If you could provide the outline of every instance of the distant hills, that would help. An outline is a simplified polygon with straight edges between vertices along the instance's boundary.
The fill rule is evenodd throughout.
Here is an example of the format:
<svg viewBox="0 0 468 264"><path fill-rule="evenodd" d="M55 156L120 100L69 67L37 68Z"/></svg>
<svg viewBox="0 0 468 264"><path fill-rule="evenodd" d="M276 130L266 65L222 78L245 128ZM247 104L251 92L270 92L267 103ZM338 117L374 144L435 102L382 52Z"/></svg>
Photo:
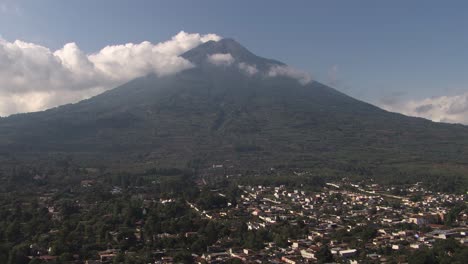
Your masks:
<svg viewBox="0 0 468 264"><path fill-rule="evenodd" d="M215 164L221 164L233 171L268 171L272 168L305 171L326 175L355 175L366 176L393 175L397 178L414 177L418 178L444 176L463 177L468 172L468 126L444 124L388 112L367 103L355 99L315 81L304 84L296 73L281 62L256 56L232 39L224 39L217 42L210 41L183 54L195 67L170 76L161 77L150 75L135 79L121 86L90 99L41 112L15 115L0 120L0 154L3 159L44 159L68 155L80 162L91 164L137 164L148 167L188 167L207 168ZM213 54L220 54L217 64L209 60Z"/></svg>

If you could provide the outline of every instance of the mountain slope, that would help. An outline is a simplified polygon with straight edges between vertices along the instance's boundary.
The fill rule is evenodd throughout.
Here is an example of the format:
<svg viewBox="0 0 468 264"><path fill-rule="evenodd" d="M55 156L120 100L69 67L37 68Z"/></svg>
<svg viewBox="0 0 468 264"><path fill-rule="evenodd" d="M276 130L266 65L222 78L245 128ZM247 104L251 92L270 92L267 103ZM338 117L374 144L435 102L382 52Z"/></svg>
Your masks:
<svg viewBox="0 0 468 264"><path fill-rule="evenodd" d="M171 76L161 77L150 75L139 78L88 100L38 113L22 114L0 119L0 155L7 157L46 157L52 155L72 155L78 160L86 161L138 163L169 167L198 166L205 169L213 164L225 163L234 168L246 170L266 170L272 167L317 169L349 172L363 175L380 173L384 169L397 167L410 172L412 167L424 166L466 169L468 158L468 128L464 126L434 123L426 120L387 112L369 104L359 101L317 82L302 85L296 79L285 76L268 76L267 71L276 66L285 66L280 62L258 57L233 40L225 39L218 42L208 42L182 55L197 66ZM207 56L219 53L230 53L235 61L228 65L215 65L207 61ZM239 62L255 66L258 73L251 75L240 69Z"/></svg>

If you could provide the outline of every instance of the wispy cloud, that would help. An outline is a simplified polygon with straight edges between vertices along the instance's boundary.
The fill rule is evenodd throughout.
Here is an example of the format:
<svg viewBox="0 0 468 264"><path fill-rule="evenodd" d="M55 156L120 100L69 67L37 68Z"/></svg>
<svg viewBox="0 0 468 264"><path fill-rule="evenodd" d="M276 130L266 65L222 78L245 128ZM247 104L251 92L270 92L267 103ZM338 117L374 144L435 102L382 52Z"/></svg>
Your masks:
<svg viewBox="0 0 468 264"><path fill-rule="evenodd" d="M381 102L378 102L382 105L390 107L397 105L402 102L403 98L406 94L405 92L395 91L396 92L386 93L378 100Z"/></svg>
<svg viewBox="0 0 468 264"><path fill-rule="evenodd" d="M216 53L218 54L214 54L208 55L207 60L211 63L215 65L231 65L234 61L235 60L231 54L229 53Z"/></svg>
<svg viewBox="0 0 468 264"><path fill-rule="evenodd" d="M333 87L337 87L341 84L341 80L339 78L339 69L338 65L334 65L329 69L327 79L327 84Z"/></svg>
<svg viewBox="0 0 468 264"><path fill-rule="evenodd" d="M275 65L271 67L267 73L267 76L272 77L280 76L284 76L292 78L298 80L302 85L306 85L312 81L312 77L308 73L286 65Z"/></svg>
<svg viewBox="0 0 468 264"><path fill-rule="evenodd" d="M238 64L239 69L246 73L246 74L251 76L257 73L258 73L258 69L257 69L256 65L252 65L242 62Z"/></svg>

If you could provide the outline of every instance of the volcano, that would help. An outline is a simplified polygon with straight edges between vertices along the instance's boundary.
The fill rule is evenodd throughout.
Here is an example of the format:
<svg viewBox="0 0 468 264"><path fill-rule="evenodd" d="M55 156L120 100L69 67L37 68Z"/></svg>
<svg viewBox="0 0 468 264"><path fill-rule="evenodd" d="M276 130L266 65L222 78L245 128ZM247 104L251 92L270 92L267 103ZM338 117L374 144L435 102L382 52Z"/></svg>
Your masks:
<svg viewBox="0 0 468 264"><path fill-rule="evenodd" d="M257 56L231 38L218 41L209 41L181 55L195 66L171 76L159 76L152 74L138 78L90 99L40 112L14 115L0 120L0 155L5 159L48 159L52 157L69 156L80 162L92 164L138 164L145 166L208 168L214 164L223 164L233 170L265 171L283 168L319 171L324 174L337 172L363 175L393 172L410 172L415 168L440 168L466 171L468 160L468 128L462 125L435 123L424 119L388 112L370 104L357 100L319 82L312 81L305 75L278 61Z"/></svg>

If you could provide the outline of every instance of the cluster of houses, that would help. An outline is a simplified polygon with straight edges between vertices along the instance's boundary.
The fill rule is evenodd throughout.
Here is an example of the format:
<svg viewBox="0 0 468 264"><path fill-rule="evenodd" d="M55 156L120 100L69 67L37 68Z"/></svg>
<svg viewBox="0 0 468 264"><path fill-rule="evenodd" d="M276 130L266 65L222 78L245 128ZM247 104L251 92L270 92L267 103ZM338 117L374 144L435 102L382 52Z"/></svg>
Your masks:
<svg viewBox="0 0 468 264"><path fill-rule="evenodd" d="M222 240L207 248L206 253L192 256L197 263L223 263L230 259L238 259L245 263L316 263L322 248L327 247L334 260L347 263L357 263L364 260L382 263L389 261L388 253L417 250L426 247L432 247L436 240L453 238L463 245L468 245L468 217L465 211L460 212L454 220L456 228L450 228L444 225L446 216L452 209L450 205L456 203L465 203L466 195L434 193L427 191L417 184L407 189L409 195L399 196L390 194L391 189L386 189L376 184L352 183L345 179L341 181L329 183L319 191L307 191L299 189L291 189L284 186L237 186L242 192L236 205L210 211L202 210L193 202L187 201L187 205L206 219L214 221L236 218L249 219L245 222L248 230L268 229L280 223L306 226L309 233L302 237L288 239L287 246L280 246L272 242L266 243L263 249L257 250L246 248L234 248ZM356 238L348 240L337 237L338 232L352 234L370 226L375 231L363 245L357 247ZM99 258L87 263L111 263L119 251L113 249L99 252ZM60 215L54 207L49 205L50 196L45 196L41 198L44 205L48 205L49 212L54 220L60 221ZM162 234L156 238L169 237L177 238L181 237L196 236L194 232L184 234ZM174 259L162 253L155 263L173 263ZM136 225L135 235L139 240L143 222ZM81 188L88 188L96 183L93 181L82 181ZM123 191L115 186L110 193L118 194ZM174 202L174 199L160 199L161 204ZM224 196L221 190L216 190L219 196ZM144 204L155 201L145 200ZM417 194L419 198L413 199Z"/></svg>
<svg viewBox="0 0 468 264"><path fill-rule="evenodd" d="M284 186L239 186L243 193L236 208L228 208L223 212L206 212L211 218L226 217L243 214L250 216L246 224L249 230L267 229L283 221L295 225L300 221L310 229L309 234L301 239L289 239L289 246L282 248L272 243L266 244L264 249L252 253L250 249L236 250L219 245L220 251L205 254L200 262L220 263L234 257L248 263L255 261L267 261L271 263L316 263L317 253L323 245L328 247L335 260L353 263L363 259L384 263L388 261L387 253L410 251L432 246L437 239L453 238L463 245L468 245L468 218L465 211L456 216L456 228L450 228L444 225L445 216L451 209L450 205L457 202L465 202L466 196L428 192L418 185L408 189L410 193L404 197L389 194L386 190L377 184L352 184L346 181L335 183L328 183L321 192L308 192L297 189L289 189ZM371 226L375 229L375 233L363 248L356 248L354 243L337 240L334 234L343 230L352 233L354 229ZM422 196L417 201L411 198L417 193Z"/></svg>

